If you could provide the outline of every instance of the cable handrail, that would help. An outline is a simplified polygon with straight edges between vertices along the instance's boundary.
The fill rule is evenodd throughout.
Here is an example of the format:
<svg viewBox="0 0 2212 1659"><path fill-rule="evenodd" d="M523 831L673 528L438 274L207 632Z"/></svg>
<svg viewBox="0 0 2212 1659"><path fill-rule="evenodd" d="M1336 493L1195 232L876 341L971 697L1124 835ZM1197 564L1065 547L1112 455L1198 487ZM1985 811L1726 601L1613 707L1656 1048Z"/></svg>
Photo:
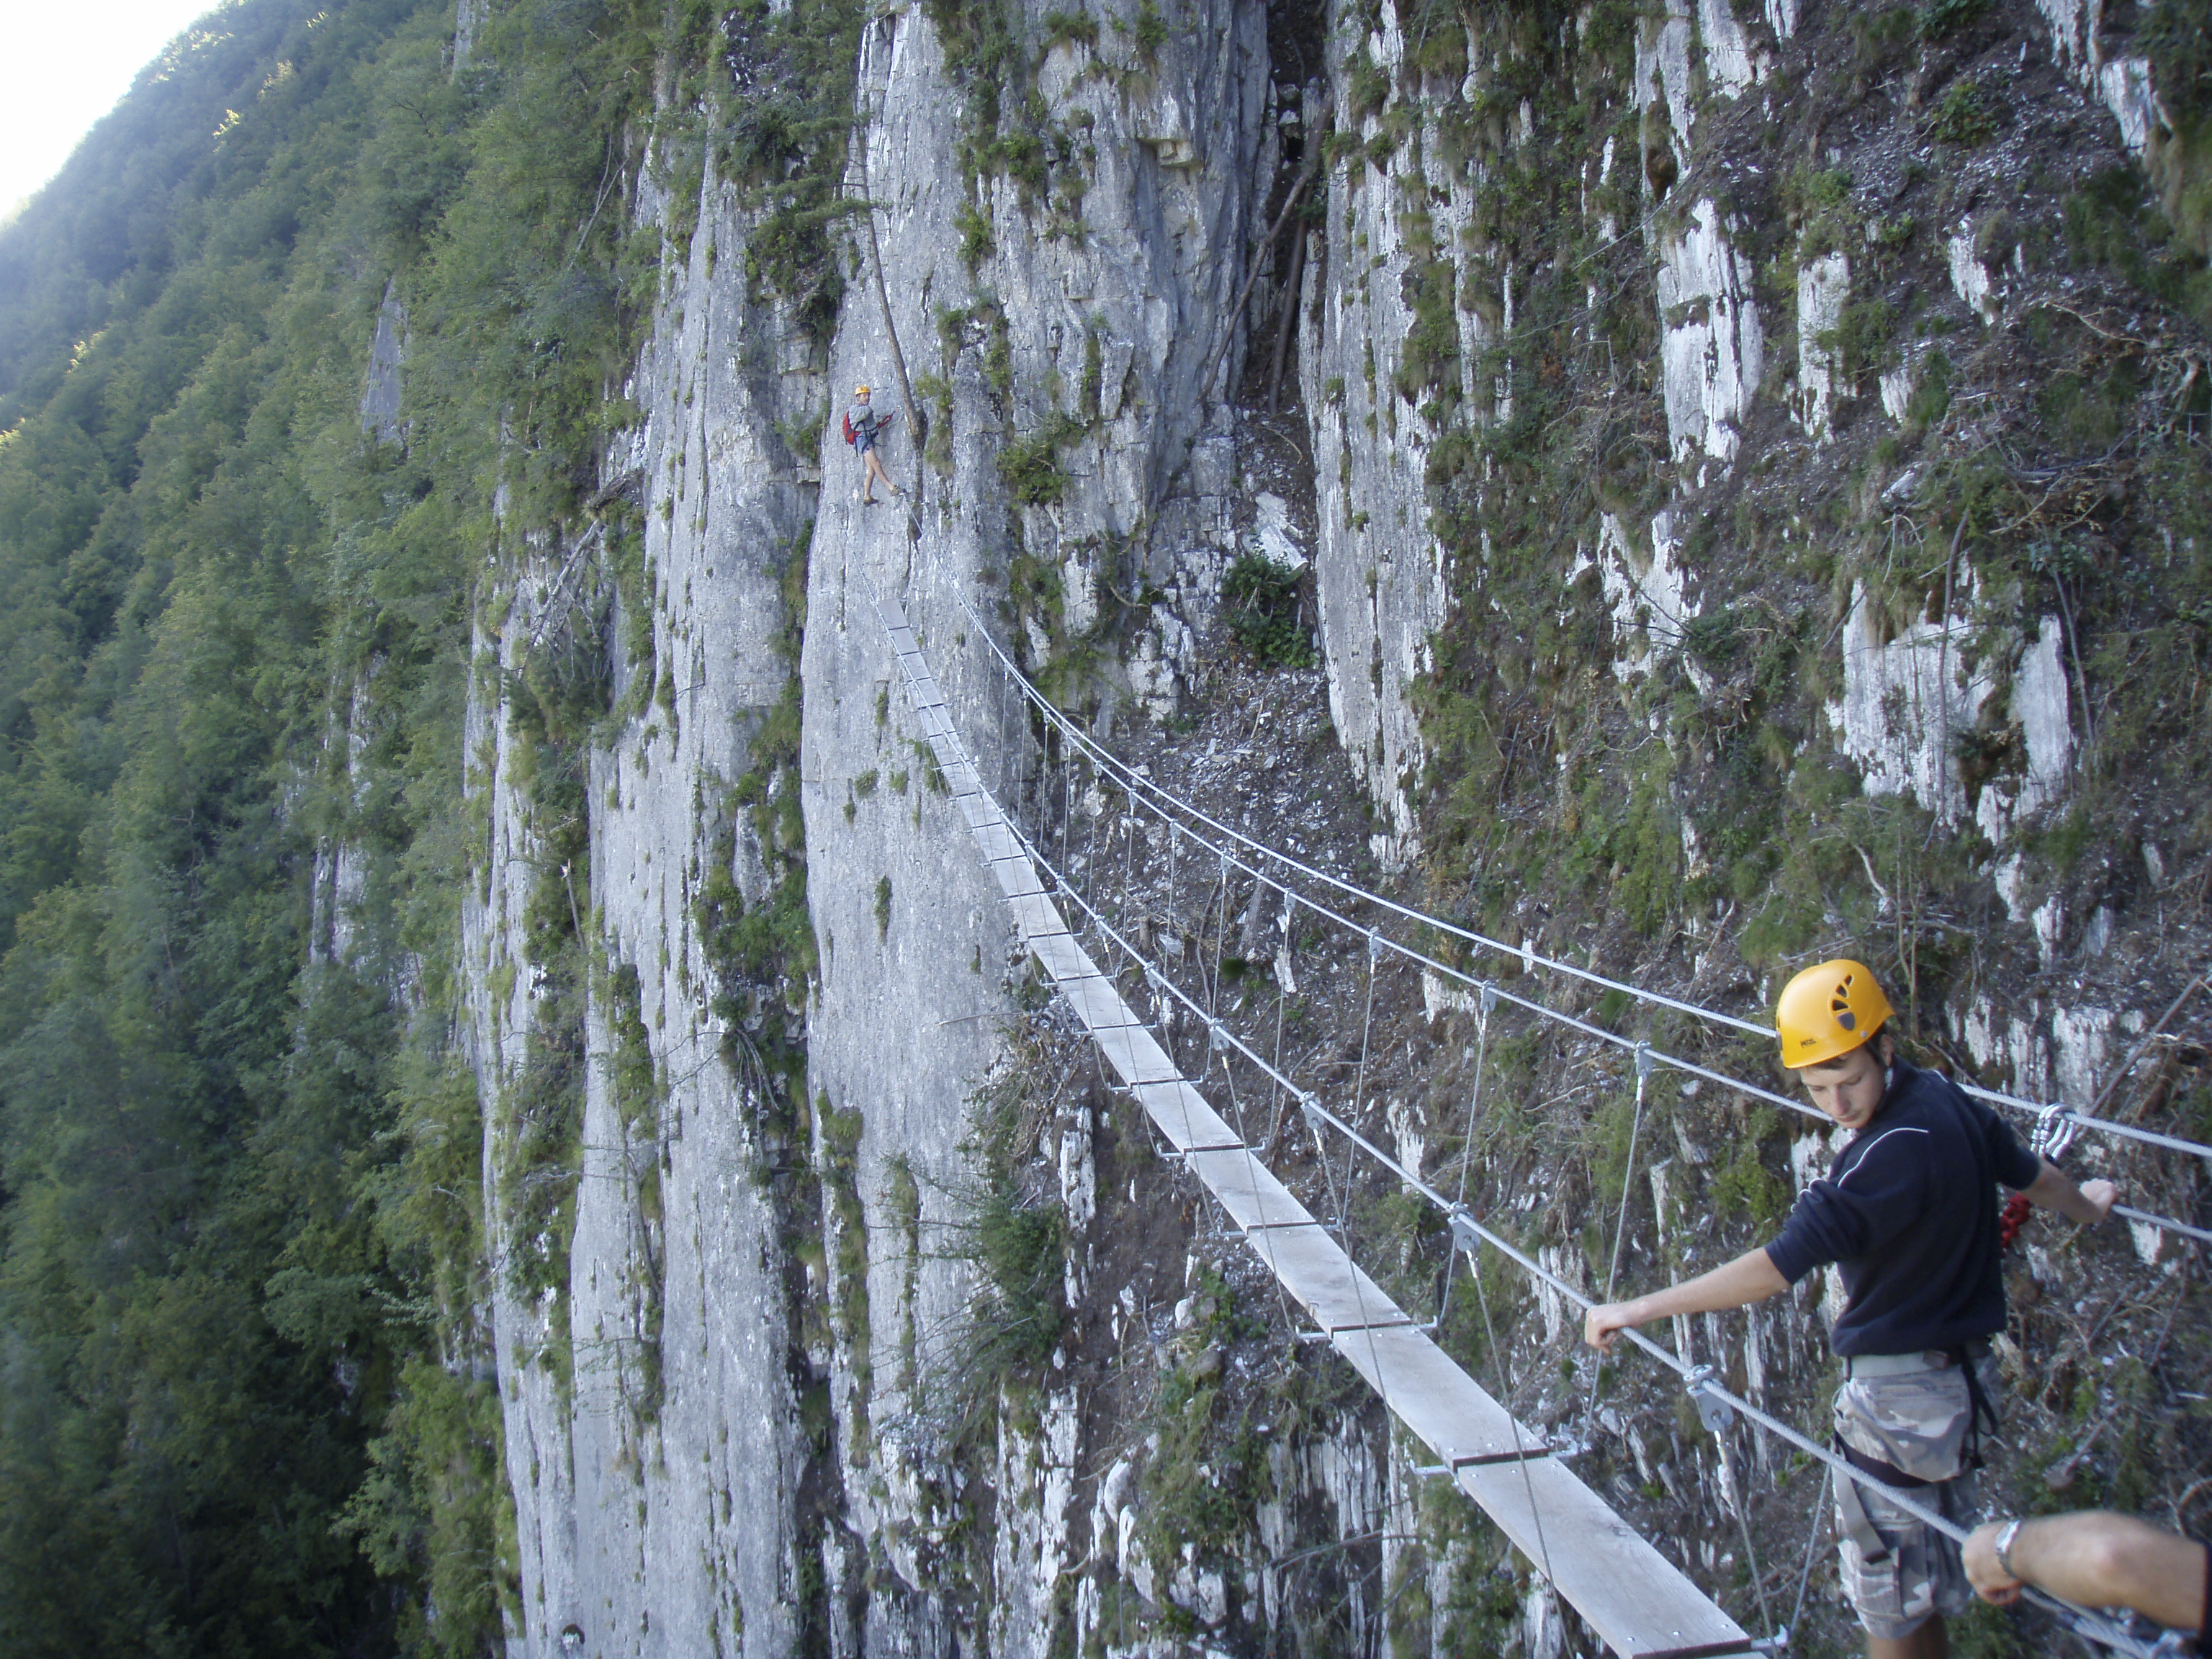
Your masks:
<svg viewBox="0 0 2212 1659"><path fill-rule="evenodd" d="M1303 1089L1165 974L1103 915L1012 819L1004 819L1008 832L1034 865L1052 875L1060 898L1077 907L1108 940L1142 969L1156 998L1164 991L1205 1021L1212 1045L1231 1047L1292 1097L1310 1122L1325 1123L1445 1215L1458 1248L1465 1248L1468 1235L1491 1244L1526 1272L1586 1312L1600 1304L1479 1220L1467 1204L1454 1201L1323 1103L1313 1091ZM1905 1492L1881 1480L1717 1382L1709 1370L1692 1366L1632 1326L1620 1334L1678 1376L1701 1402L1725 1407L1820 1461L1838 1475L1879 1493L1902 1510L1963 1546L1970 1531ZM2154 1659L2153 1647L2088 1610L2029 1586L2027 1596L2083 1634L2138 1659Z"/></svg>
<svg viewBox="0 0 2212 1659"><path fill-rule="evenodd" d="M1574 964L1501 941L1457 923L1425 913L1366 889L1261 842L1207 814L1204 810L1163 788L1097 744L1048 701L1005 651L962 592L957 600L989 649L1048 720L1103 767L1126 780L1125 787L1154 794L1192 817L1264 857L1360 900L1375 904L1418 925L1431 927L1486 950L1698 1018L1729 1025L1750 1035L1771 1038L1772 1029L1643 988L1629 985Z"/></svg>
<svg viewBox="0 0 2212 1659"><path fill-rule="evenodd" d="M1292 1097L1310 1122L1325 1123L1446 1216L1456 1248L1467 1248L1467 1235L1491 1244L1527 1272L1587 1313L1598 1304L1479 1220L1467 1204L1453 1200L1284 1073L1164 973L1103 915L1012 819L1002 819L1011 836L1036 866L1052 875L1060 898L1073 904L1132 962L1140 966L1156 998L1164 991L1205 1021L1212 1045L1233 1048ZM1970 1531L1905 1492L1881 1480L1717 1382L1709 1369L1692 1366L1632 1326L1620 1334L1677 1375L1699 1402L1725 1407L1820 1461L1838 1475L1879 1493L1902 1510L1963 1546ZM2154 1648L2091 1611L2029 1586L2026 1595L2080 1632L2137 1659L2155 1659Z"/></svg>
<svg viewBox="0 0 2212 1659"><path fill-rule="evenodd" d="M990 653L1046 720L1133 797L1143 796L1163 819L1176 811L1264 858L1410 921L1457 937L1487 951L1748 1035L1771 1040L1774 1029L1516 946L1392 900L1267 845L1219 820L1159 785L1097 742L1047 699L1010 657L956 585L957 599ZM2053 1103L2039 1103L1953 1077L1953 1084L1972 1097L2033 1115L2043 1123L2063 1123L2212 1160L2212 1146L2122 1124ZM1370 935L1396 952L1473 988L1490 983L1340 915L1273 879L1285 896L1346 927ZM1661 1064L1825 1122L1826 1115L1793 1098L1656 1049L1651 1056ZM1500 991L1499 994L1525 1008L1620 1047L1633 1049L1643 1045L1634 1040ZM1195 830L1185 830L1194 841L1258 879L1272 879ZM2212 1243L2211 1231L2130 1211L2130 1217Z"/></svg>
<svg viewBox="0 0 2212 1659"><path fill-rule="evenodd" d="M1473 1252L1468 1236L1492 1243L1528 1273L1585 1311L1597 1304L1479 1220L1465 1203L1453 1201L1296 1083L1176 983L1116 927L1022 830L1017 821L1000 812L998 821L1035 868L1050 874L1060 896L1078 908L1130 962L1141 967L1157 1000L1166 992L1205 1022L1212 1049L1234 1048L1295 1100L1310 1125L1325 1122L1447 1216L1455 1247ZM1632 1327L1621 1333L1680 1377L1714 1428L1718 1410L1730 1410L1826 1465L1834 1475L1881 1492L1902 1510L1963 1545L1967 1531L1911 1497L1862 1472L1844 1459L1717 1383L1710 1367L1694 1369ZM2157 1650L2094 1613L2029 1585L2025 1597L2049 1611L2080 1634L2138 1659L2157 1659ZM1484 983L1485 1000L1500 997L1546 1015L1552 1011ZM1374 965L1379 962L1382 935L1370 929L1370 995ZM1009 661L1006 665L1036 700L1034 689ZM961 747L946 709L939 708L956 748ZM1612 1036L1574 1020L1594 1035ZM1223 854L1224 896L1229 860Z"/></svg>

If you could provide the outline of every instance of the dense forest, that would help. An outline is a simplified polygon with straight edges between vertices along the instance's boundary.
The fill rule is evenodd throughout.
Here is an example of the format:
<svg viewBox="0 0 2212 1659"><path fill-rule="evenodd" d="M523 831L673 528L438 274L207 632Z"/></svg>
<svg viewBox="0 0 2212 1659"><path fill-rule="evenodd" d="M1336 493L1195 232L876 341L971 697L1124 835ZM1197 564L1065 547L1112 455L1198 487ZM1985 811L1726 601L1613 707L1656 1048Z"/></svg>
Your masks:
<svg viewBox="0 0 2212 1659"><path fill-rule="evenodd" d="M475 1089L450 1052L452 917L464 878L460 718L471 597L486 550L559 512L605 426L658 237L632 246L611 183L645 140L655 65L701 9L551 0L503 9L457 64L452 9L440 0L237 0L173 44L0 239L0 1645L18 1654L479 1651L495 1636L511 1566L495 1401L471 1271L479 1140ZM337 963L310 946L316 854L340 831L370 851L389 931ZM407 278L408 425L402 434L362 418L362 374L380 301L395 272ZM349 785L333 785L331 706L366 664L376 671Z"/></svg>

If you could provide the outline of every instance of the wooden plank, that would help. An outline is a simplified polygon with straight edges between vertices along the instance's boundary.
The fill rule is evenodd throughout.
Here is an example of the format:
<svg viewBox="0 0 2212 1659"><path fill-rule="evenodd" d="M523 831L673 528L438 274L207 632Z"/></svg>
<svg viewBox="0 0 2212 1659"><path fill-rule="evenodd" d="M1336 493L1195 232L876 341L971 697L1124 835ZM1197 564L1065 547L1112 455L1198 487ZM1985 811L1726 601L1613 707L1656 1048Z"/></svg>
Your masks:
<svg viewBox="0 0 2212 1659"><path fill-rule="evenodd" d="M1131 1091L1168 1139L1180 1152L1197 1156L1202 1149L1241 1146L1241 1140L1199 1091L1179 1076L1134 1085Z"/></svg>
<svg viewBox="0 0 2212 1659"><path fill-rule="evenodd" d="M1090 1032L1119 1027L1137 1027L1141 1024L1112 986L1103 975L1093 974L1057 981L1057 988Z"/></svg>
<svg viewBox="0 0 2212 1659"><path fill-rule="evenodd" d="M1407 1324L1398 1328L1339 1332L1332 1339L1333 1346L1380 1393L1405 1425L1431 1449L1441 1463L1455 1468L1463 1462L1511 1461L1525 1456L1548 1455L1546 1436L1516 1422L1505 1408L1480 1387L1428 1334Z"/></svg>
<svg viewBox="0 0 2212 1659"><path fill-rule="evenodd" d="M996 813L993 811L988 818L972 826L972 833L986 858L994 862L1018 860L1026 862L1027 856L1021 845Z"/></svg>
<svg viewBox="0 0 2212 1659"><path fill-rule="evenodd" d="M1095 1039L1107 1060L1124 1083L1134 1087L1147 1084L1180 1081L1178 1070L1143 1027L1125 1027L1098 1033Z"/></svg>
<svg viewBox="0 0 2212 1659"><path fill-rule="evenodd" d="M1193 1170L1212 1189L1236 1224L1248 1231L1258 1228L1318 1224L1315 1217L1266 1166L1249 1146L1242 1146L1232 1152L1194 1152L1186 1160Z"/></svg>
<svg viewBox="0 0 2212 1659"><path fill-rule="evenodd" d="M1358 1267L1319 1224L1310 1227L1267 1228L1247 1242L1264 1257L1294 1298L1305 1307L1320 1328L1331 1333L1380 1325L1407 1325L1411 1320L1364 1272Z"/></svg>
<svg viewBox="0 0 2212 1659"><path fill-rule="evenodd" d="M1748 1635L1606 1504L1555 1459L1517 1463L1474 1464L1458 1468L1455 1480L1615 1652L1629 1659L1656 1659L1687 1651L1716 1655L1753 1652Z"/></svg>

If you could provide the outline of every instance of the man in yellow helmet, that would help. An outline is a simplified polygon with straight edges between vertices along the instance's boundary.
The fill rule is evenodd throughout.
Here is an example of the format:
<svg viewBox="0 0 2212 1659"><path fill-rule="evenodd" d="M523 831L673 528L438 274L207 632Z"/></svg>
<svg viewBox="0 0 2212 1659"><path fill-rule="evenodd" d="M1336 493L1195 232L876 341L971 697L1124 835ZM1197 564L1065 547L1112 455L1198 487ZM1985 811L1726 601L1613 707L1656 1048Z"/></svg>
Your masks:
<svg viewBox="0 0 2212 1659"><path fill-rule="evenodd" d="M1622 1328L1656 1319L1747 1305L1778 1293L1823 1265L1839 1267L1846 1297L1830 1335L1846 1375L1833 1407L1838 1449L1856 1468L1900 1488L1962 1524L1972 1517L1972 1455L1991 1381L1987 1340L2006 1323L1995 1188L2001 1182L2085 1224L2102 1222L2118 1194L2105 1180L2080 1185L2019 1143L2002 1121L1941 1075L1901 1060L1886 1024L1894 1012L1870 969L1843 959L1804 970L1785 987L1776 1013L1781 1056L1824 1114L1851 1133L1826 1177L1806 1188L1776 1239L1703 1276L1630 1301L1596 1307L1586 1316L1585 1339L1609 1349ZM1867 1632L1869 1659L1941 1659L1948 1652L1943 1618L1965 1612L1972 1595L1956 1544L1871 1492L1837 1480L1842 1581Z"/></svg>

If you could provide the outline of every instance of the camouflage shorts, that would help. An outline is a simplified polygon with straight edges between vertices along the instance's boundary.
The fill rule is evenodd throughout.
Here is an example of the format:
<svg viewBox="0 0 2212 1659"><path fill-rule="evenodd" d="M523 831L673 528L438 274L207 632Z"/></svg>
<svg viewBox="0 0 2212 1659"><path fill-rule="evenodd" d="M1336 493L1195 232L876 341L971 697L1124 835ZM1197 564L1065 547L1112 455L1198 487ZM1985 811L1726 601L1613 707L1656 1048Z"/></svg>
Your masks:
<svg viewBox="0 0 2212 1659"><path fill-rule="evenodd" d="M1833 1402L1835 1430L1845 1443L1931 1485L1912 1490L1911 1495L1949 1520L1969 1526L1977 1511L1974 1475L1963 1461L1972 1405L1964 1369L1949 1367L1847 1380ZM1838 1502L1842 1587L1867 1632L1875 1637L1899 1639L1935 1615L1958 1618L1973 1600L1957 1544L1871 1490L1856 1487L1857 1506L1883 1548L1871 1551L1847 1501ZM1980 1373L1985 1394L1995 1381L1994 1366L1984 1359Z"/></svg>

